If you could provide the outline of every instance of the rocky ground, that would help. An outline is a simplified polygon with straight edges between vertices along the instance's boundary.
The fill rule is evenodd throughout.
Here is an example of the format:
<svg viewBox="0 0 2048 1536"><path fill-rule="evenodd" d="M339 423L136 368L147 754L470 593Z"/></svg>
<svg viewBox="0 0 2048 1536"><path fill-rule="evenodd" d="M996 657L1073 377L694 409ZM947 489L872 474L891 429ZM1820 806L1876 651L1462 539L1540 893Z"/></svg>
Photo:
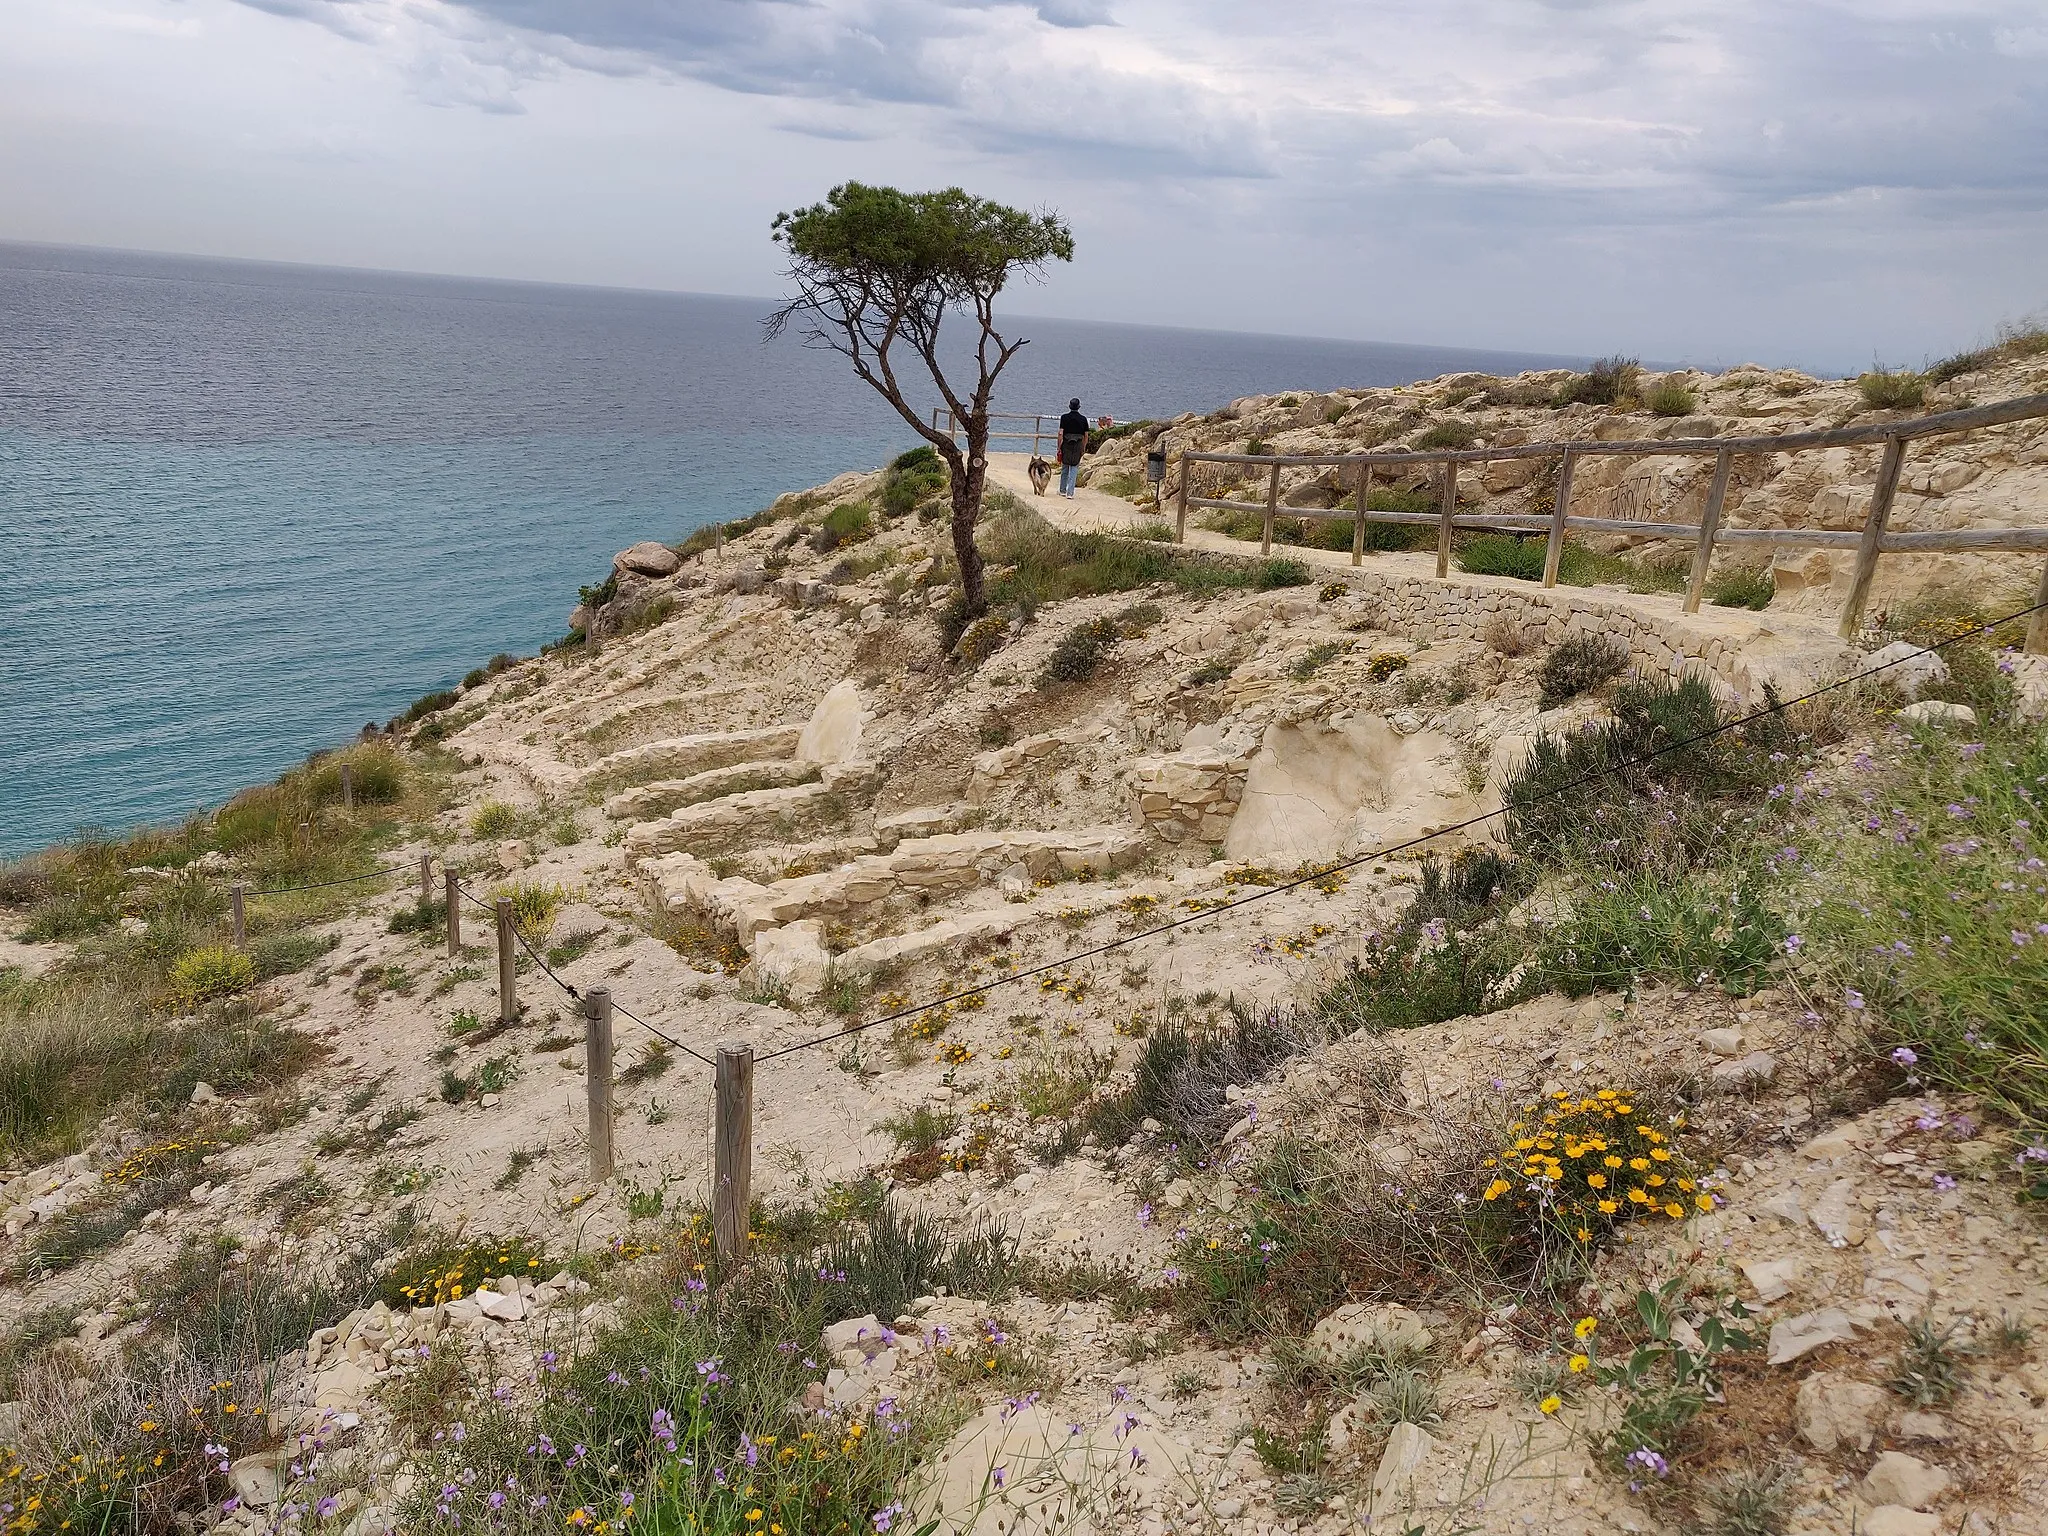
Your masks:
<svg viewBox="0 0 2048 1536"><path fill-rule="evenodd" d="M6 1173L7 1320L65 1314L80 1376L110 1369L144 1326L136 1281L195 1236L230 1234L246 1254L330 1261L403 1208L446 1228L535 1235L554 1259L434 1306L360 1309L280 1362L274 1420L283 1445L236 1462L234 1529L275 1523L297 1434L335 1436L387 1480L350 1503L357 1531L383 1530L409 1485L390 1400L444 1340L485 1348L508 1369L594 1333L616 1305L561 1256L632 1253L660 1218L706 1196L711 1076L686 1048L816 1046L761 1063L755 1081L755 1194L775 1202L828 1198L878 1173L905 1208L1004 1227L1042 1269L1164 1286L1191 1238L1236 1242L1265 1159L1295 1140L1393 1180L1458 1105L1473 1124L1541 1099L1658 1083L1693 1103L1713 1211L1633 1228L1574 1298L1588 1316L1627 1319L1639 1289L1690 1275L1688 1294L1743 1302L1760 1340L1718 1382L1707 1464L1781 1468L1782 1529L1886 1534L2047 1530L2040 1471L2048 1446L2048 1231L2011 1201L2010 1156L1975 1105L1912 1083L1864 1094L1799 995L1663 989L1533 1001L1395 1034L1313 1043L1230 1094L1230 1126L1194 1159L1142 1126L1129 1145L1042 1145L1073 1107L1111 1090L1157 1030L1292 1009L1323 991L1411 902L1425 855L1487 842L1491 823L1408 844L1493 810L1531 740L1602 712L1597 689L1544 709L1538 673L1558 642L1591 631L1622 639L1638 668L1708 671L1729 703L1854 663L1831 638L1832 557L1782 558L1772 608L1681 616L1674 596L1453 575L1440 596L1418 555L1319 565L1271 590L1162 579L1006 613L949 648L944 523L885 509L892 476L877 471L781 500L772 519L682 556L659 544L622 552L608 601L575 617L594 639L484 677L431 716L447 805L382 855L406 871L323 927L336 945L316 966L268 984L267 1007L324 1048L290 1112L201 1085L188 1134L221 1133L201 1184L86 1261L44 1276L23 1262L48 1224L102 1201L149 1139L118 1116L74 1156ZM1433 1405L1402 1419L1366 1389L1331 1418L1315 1465L1283 1469L1252 1432L1288 1419L1303 1367L1264 1339L1170 1328L1101 1288L1042 1286L1001 1304L926 1296L899 1318L853 1318L819 1342L818 1407L914 1394L958 1342L1014 1333L1037 1358L1031 1394L993 1397L952 1439L923 1498L959 1524L991 1529L1645 1531L1680 1528L1655 1468L1618 1469L1593 1451L1619 1390L1577 1391L1548 1318L1452 1284L1341 1308L1307 1331L1306 1356L1334 1372L1361 1344L1428 1367ZM1488 442L1783 430L1855 417L1854 386L1750 369L1669 378L1696 396L1684 418L1533 403L1547 376L1263 398L1171 424L1175 448L1356 449L1457 420ZM1917 456L1897 527L2048 520L2048 435L2031 422ZM471 906L454 960L439 929L394 933L423 852L473 886L554 889L539 965L521 963L518 1020L501 1029L488 915ZM1835 452L1745 470L1734 524L1854 526L1875 454ZM589 1182L583 1023L564 986L610 988L618 1016L617 1178ZM1594 515L1625 500L1684 516L1696 467L1590 463L1576 488ZM2017 566L1944 558L1887 574L1893 604L1954 579L2013 583ZM1961 1382L1922 1399L1885 1383L1936 1326ZM2039 359L1944 384L1936 405L2048 385ZM1143 459L1140 433L1091 460L1092 489L1113 494ZM1033 515L1010 510L995 573L1033 565ZM1288 507L1330 507L1343 489L1306 473L1285 482ZM1490 503L1530 496L1527 459L1485 474ZM0 966L47 969L66 949L3 939ZM1097 656L1083 676L1057 675L1084 629ZM1689 1301L1676 1327L1696 1340L1713 1308ZM899 1129L919 1109L939 1117L925 1146Z"/></svg>

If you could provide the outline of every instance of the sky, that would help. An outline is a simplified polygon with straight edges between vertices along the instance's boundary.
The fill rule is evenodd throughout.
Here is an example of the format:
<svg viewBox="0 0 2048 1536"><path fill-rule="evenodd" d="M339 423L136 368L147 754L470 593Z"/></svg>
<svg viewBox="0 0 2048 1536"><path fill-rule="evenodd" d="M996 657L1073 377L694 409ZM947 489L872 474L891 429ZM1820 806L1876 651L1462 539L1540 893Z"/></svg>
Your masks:
<svg viewBox="0 0 2048 1536"><path fill-rule="evenodd" d="M1022 314L1720 364L1751 360L1835 370L1920 364L2048 309L2048 6L2036 0L823 0L7 0L0 21L0 238L765 297L781 286L769 220L849 178L916 188L953 185L1067 218L1077 258L1010 302Z"/></svg>

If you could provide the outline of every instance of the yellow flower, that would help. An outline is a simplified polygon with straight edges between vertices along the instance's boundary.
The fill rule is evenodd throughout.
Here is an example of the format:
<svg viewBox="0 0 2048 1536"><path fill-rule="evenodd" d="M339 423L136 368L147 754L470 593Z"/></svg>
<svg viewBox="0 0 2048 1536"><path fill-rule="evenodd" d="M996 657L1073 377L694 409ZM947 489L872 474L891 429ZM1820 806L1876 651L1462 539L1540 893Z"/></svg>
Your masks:
<svg viewBox="0 0 2048 1536"><path fill-rule="evenodd" d="M1695 1202L1701 1211L1712 1211L1714 1203L1713 1197L1705 1193L1701 1193L1695 1196Z"/></svg>
<svg viewBox="0 0 2048 1536"><path fill-rule="evenodd" d="M1587 1183L1590 1188L1599 1189L1606 1187L1608 1181L1605 1175L1596 1173L1588 1176Z"/></svg>
<svg viewBox="0 0 2048 1536"><path fill-rule="evenodd" d="M1582 1341L1597 1330L1598 1323L1596 1317L1588 1316L1579 1320L1574 1327L1574 1336Z"/></svg>
<svg viewBox="0 0 2048 1536"><path fill-rule="evenodd" d="M1616 1155L1610 1154L1603 1158L1603 1162L1606 1167L1613 1168L1619 1168L1623 1166L1623 1159Z"/></svg>
<svg viewBox="0 0 2048 1536"><path fill-rule="evenodd" d="M1628 1166L1633 1170L1639 1172L1646 1171L1649 1166L1648 1159L1641 1157L1637 1157L1629 1160Z"/></svg>
<svg viewBox="0 0 2048 1536"><path fill-rule="evenodd" d="M1582 1352L1570 1356L1568 1363L1570 1371L1574 1373L1584 1372L1590 1365L1590 1357Z"/></svg>
<svg viewBox="0 0 2048 1536"><path fill-rule="evenodd" d="M1542 1399L1538 1406L1541 1412L1547 1415L1556 1413L1562 1406L1562 1399L1554 1393Z"/></svg>
<svg viewBox="0 0 2048 1536"><path fill-rule="evenodd" d="M747 1521L751 1523L760 1521L764 1517L764 1512L761 1508L757 1507L748 1511L746 1517Z"/></svg>
<svg viewBox="0 0 2048 1536"><path fill-rule="evenodd" d="M1487 1188L1483 1197L1485 1201L1492 1201L1511 1190L1512 1186L1509 1181L1503 1178L1497 1178Z"/></svg>
<svg viewBox="0 0 2048 1536"><path fill-rule="evenodd" d="M1598 1202L1598 1208L1602 1214L1611 1215L1616 1213L1619 1208L1617 1201L1610 1199L1603 1199Z"/></svg>
<svg viewBox="0 0 2048 1536"><path fill-rule="evenodd" d="M1683 1206L1674 1202L1665 1206L1664 1211L1671 1219L1681 1219L1685 1214Z"/></svg>

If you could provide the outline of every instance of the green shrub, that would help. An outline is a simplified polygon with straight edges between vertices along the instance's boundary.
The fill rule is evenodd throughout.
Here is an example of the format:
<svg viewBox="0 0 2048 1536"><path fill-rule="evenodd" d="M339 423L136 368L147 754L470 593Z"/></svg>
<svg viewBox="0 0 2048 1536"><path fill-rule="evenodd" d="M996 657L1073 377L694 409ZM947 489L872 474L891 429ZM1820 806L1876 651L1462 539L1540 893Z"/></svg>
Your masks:
<svg viewBox="0 0 2048 1536"><path fill-rule="evenodd" d="M1875 410L1894 410L1916 408L1925 401L1926 380L1922 376L1909 370L1890 370L1876 369L1860 375L1857 381L1858 390L1865 407Z"/></svg>
<svg viewBox="0 0 2048 1536"><path fill-rule="evenodd" d="M410 724L426 716L452 708L459 702L460 694L450 689L427 694L416 700L399 719L399 724Z"/></svg>
<svg viewBox="0 0 2048 1536"><path fill-rule="evenodd" d="M432 933L440 931L445 926L446 916L445 900L416 899L394 912L388 920L386 930L390 934L402 934L423 932Z"/></svg>
<svg viewBox="0 0 2048 1536"><path fill-rule="evenodd" d="M473 837L488 839L508 837L518 829L520 822L519 813L512 807L500 801L487 800L470 817L470 831Z"/></svg>
<svg viewBox="0 0 2048 1536"><path fill-rule="evenodd" d="M1540 539L1524 539L1515 535L1490 533L1472 536L1464 542L1456 557L1460 569L1470 574L1505 576L1534 581L1542 579L1546 553L1545 543Z"/></svg>
<svg viewBox="0 0 2048 1536"><path fill-rule="evenodd" d="M553 1274L553 1263L542 1244L520 1233L502 1237L489 1234L463 1236L428 1234L400 1254L382 1278L378 1288L379 1298L392 1307L434 1306L473 1293L482 1282L508 1275L542 1282Z"/></svg>
<svg viewBox="0 0 2048 1536"><path fill-rule="evenodd" d="M1124 1141L1149 1117L1163 1124L1173 1141L1213 1147L1244 1112L1227 1091L1256 1081L1280 1062L1329 1038L1319 1019L1252 1010L1232 1000L1229 1023L1216 1028L1192 1029L1173 1021L1148 1034L1129 1088L1092 1104L1083 1115L1087 1128L1106 1144Z"/></svg>
<svg viewBox="0 0 2048 1536"><path fill-rule="evenodd" d="M1570 996L1631 989L1642 978L1693 988L1709 977L1728 993L1743 997L1762 985L1774 961L1780 957L1787 930L1752 882L1698 873L1674 880L1667 873L1647 873L1580 882L1572 897L1570 917L1545 929L1536 962L1545 980Z"/></svg>
<svg viewBox="0 0 2048 1536"><path fill-rule="evenodd" d="M1462 930L1437 918L1418 924L1403 924L1389 935L1369 940L1366 948L1317 999L1317 1007L1335 1033L1396 1031L1499 1010L1533 993L1534 986L1516 975L1526 956L1526 944L1518 933L1499 930Z"/></svg>
<svg viewBox="0 0 2048 1536"><path fill-rule="evenodd" d="M827 553L872 537L874 532L872 514L869 506L865 501L841 504L830 511L810 536L811 548L820 553Z"/></svg>
<svg viewBox="0 0 2048 1536"><path fill-rule="evenodd" d="M1092 483L1092 488L1114 497L1127 498L1146 490L1146 483L1140 473L1130 470L1119 470L1108 473Z"/></svg>
<svg viewBox="0 0 2048 1536"><path fill-rule="evenodd" d="M1612 406L1622 402L1634 394L1641 372L1637 359L1615 356L1597 361L1585 374L1577 375L1557 387L1553 402L1560 406L1577 403Z"/></svg>
<svg viewBox="0 0 2048 1536"><path fill-rule="evenodd" d="M405 778L403 763L396 751L381 743L367 743L318 757L309 768L306 782L316 804L338 804L342 800L341 767L349 766L353 799L357 805L389 804L398 800L404 790Z"/></svg>
<svg viewBox="0 0 2048 1536"><path fill-rule="evenodd" d="M2000 360L1997 348L1965 351L1940 360L1925 371L1924 378L1928 384L1937 385L1949 382L1956 378L1994 366Z"/></svg>
<svg viewBox="0 0 2048 1536"><path fill-rule="evenodd" d="M1620 674L1628 665L1629 653L1625 645L1598 635L1576 634L1567 637L1546 656L1538 671L1541 709L1553 709L1574 697L1600 686Z"/></svg>
<svg viewBox="0 0 2048 1536"><path fill-rule="evenodd" d="M1417 450L1449 449L1454 450L1469 448L1478 440L1477 429L1470 422L1455 420L1443 420L1432 425L1412 440L1412 447Z"/></svg>
<svg viewBox="0 0 2048 1536"><path fill-rule="evenodd" d="M776 520L773 509L764 509L745 517L720 523L713 523L697 529L688 535L682 543L674 547L678 557L687 561L717 547L721 540L737 539L772 524Z"/></svg>
<svg viewBox="0 0 2048 1536"><path fill-rule="evenodd" d="M1717 606L1762 610L1768 607L1774 596L1774 582L1768 568L1734 567L1718 573L1707 583L1708 601Z"/></svg>
<svg viewBox="0 0 2048 1536"><path fill-rule="evenodd" d="M1094 675L1104 655L1121 637L1113 620L1097 619L1078 624L1060 639L1040 673L1038 683L1041 688L1085 681Z"/></svg>
<svg viewBox="0 0 2048 1536"><path fill-rule="evenodd" d="M564 888L558 885L526 881L518 881L495 888L493 898L510 898L514 928L529 946L539 950L545 946L568 896Z"/></svg>
<svg viewBox="0 0 2048 1536"><path fill-rule="evenodd" d="M1696 410L1697 400L1694 390L1674 379L1665 379L1650 389L1643 398L1652 413L1660 417L1675 418L1689 416Z"/></svg>
<svg viewBox="0 0 2048 1536"><path fill-rule="evenodd" d="M1261 562L1253 569L1251 585L1255 590L1264 591L1296 587L1309 584L1313 579L1309 569L1303 562L1281 558L1273 558Z"/></svg>
<svg viewBox="0 0 2048 1536"><path fill-rule="evenodd" d="M188 1007L243 991L257 983L256 967L250 956L229 946L215 944L194 950L180 957L172 967L169 976L170 991L182 1006Z"/></svg>
<svg viewBox="0 0 2048 1536"><path fill-rule="evenodd" d="M340 944L339 936L302 933L279 933L257 937L250 942L249 953L258 981L268 980L298 971L329 953Z"/></svg>

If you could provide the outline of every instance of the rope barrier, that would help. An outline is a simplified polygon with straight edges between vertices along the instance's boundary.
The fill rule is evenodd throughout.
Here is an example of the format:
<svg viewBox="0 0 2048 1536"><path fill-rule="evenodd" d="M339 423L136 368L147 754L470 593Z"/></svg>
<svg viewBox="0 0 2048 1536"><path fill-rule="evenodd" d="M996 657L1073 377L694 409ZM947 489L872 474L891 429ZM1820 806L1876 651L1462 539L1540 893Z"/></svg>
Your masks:
<svg viewBox="0 0 2048 1536"><path fill-rule="evenodd" d="M276 888L247 887L246 894L251 896L288 894L325 889L359 882L404 871L405 867L396 865L382 867L360 874L296 887Z"/></svg>
<svg viewBox="0 0 2048 1536"><path fill-rule="evenodd" d="M511 928L512 937L541 971L573 1000L580 1004L583 999L580 990L560 977L514 924ZM657 1038L691 1056L707 1066L715 1065L710 1059L689 1046L657 1029L619 1003L615 998L612 1005L614 1012L623 1015ZM493 906L481 900L458 878L455 889L475 904L488 910L496 910Z"/></svg>
<svg viewBox="0 0 2048 1536"><path fill-rule="evenodd" d="M1506 816L1511 806L1497 808L1394 845L1320 867L1294 879L1090 948L823 1035L765 1052L755 1058L757 1064L843 1040L847 1036L892 1023L1118 950L1191 924L1268 899L1350 869L1398 854L1430 841ZM1780 701L1621 763L1598 768L1550 791L1528 805L1558 798L1590 783L1700 743L1865 680L1914 658L1907 655L1837 680L1791 700ZM1936 651L2048 609L2046 601L1964 630L1923 650Z"/></svg>

